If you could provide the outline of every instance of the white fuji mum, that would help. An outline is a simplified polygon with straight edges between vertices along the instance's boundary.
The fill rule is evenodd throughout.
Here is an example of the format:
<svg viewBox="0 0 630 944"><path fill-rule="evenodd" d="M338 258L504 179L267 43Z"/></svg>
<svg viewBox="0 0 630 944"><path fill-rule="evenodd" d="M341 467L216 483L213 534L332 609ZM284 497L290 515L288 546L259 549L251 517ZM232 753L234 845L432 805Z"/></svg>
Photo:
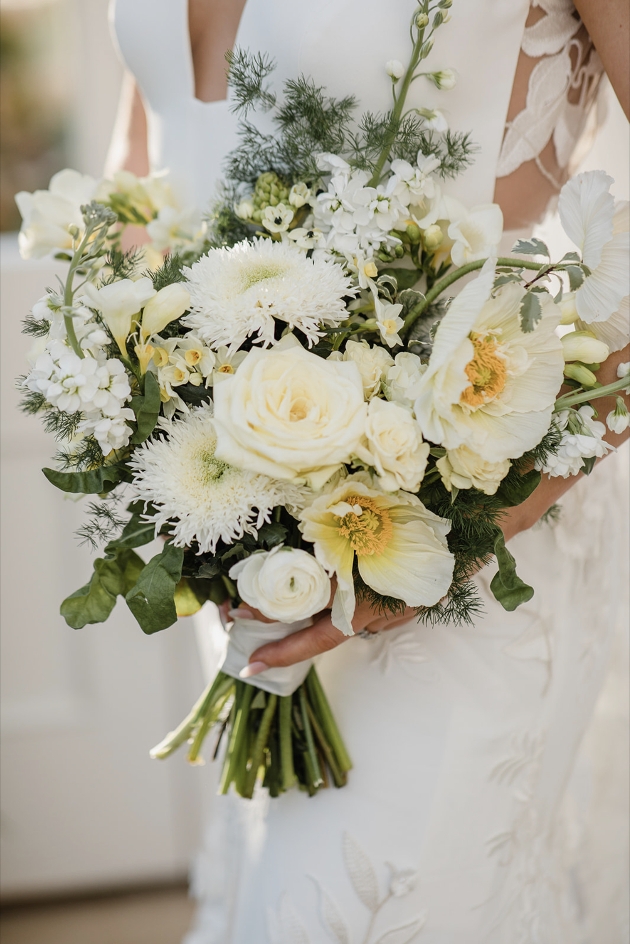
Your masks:
<svg viewBox="0 0 630 944"><path fill-rule="evenodd" d="M251 242L244 241L231 248L213 249L190 268L185 269L191 298L191 312L181 321L214 349L224 345L235 351L249 336L258 335L254 340L266 347L274 344L275 319L305 333L311 346L321 334L321 325L336 326L348 317L343 297L353 294L352 281L338 264L322 259L310 259L292 243L260 238Z"/></svg>

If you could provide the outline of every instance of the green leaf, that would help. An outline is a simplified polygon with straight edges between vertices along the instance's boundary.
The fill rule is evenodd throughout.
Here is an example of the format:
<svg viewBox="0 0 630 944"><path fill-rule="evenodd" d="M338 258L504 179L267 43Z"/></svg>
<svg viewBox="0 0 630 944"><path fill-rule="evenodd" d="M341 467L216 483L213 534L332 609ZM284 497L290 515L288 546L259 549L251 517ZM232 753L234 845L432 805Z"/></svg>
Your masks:
<svg viewBox="0 0 630 944"><path fill-rule="evenodd" d="M264 548L269 549L283 543L288 533L287 527L278 522L271 522L262 526L257 534L260 542Z"/></svg>
<svg viewBox="0 0 630 944"><path fill-rule="evenodd" d="M520 504L526 500L533 492L540 483L541 479L541 473L533 469L522 475L513 470L508 475L502 482L499 488L497 495L505 507L512 507Z"/></svg>
<svg viewBox="0 0 630 944"><path fill-rule="evenodd" d="M63 472L47 468L42 470L47 479L58 488L67 493L84 494L103 494L111 491L123 480L123 472L120 467L112 465L85 472Z"/></svg>
<svg viewBox="0 0 630 944"><path fill-rule="evenodd" d="M197 406L212 400L212 391L204 386L196 386L189 383L177 387L177 394L187 403Z"/></svg>
<svg viewBox="0 0 630 944"><path fill-rule="evenodd" d="M388 275L394 277L399 291L413 288L422 276L422 273L417 270L403 267L389 267L379 271L379 275Z"/></svg>
<svg viewBox="0 0 630 944"><path fill-rule="evenodd" d="M585 475L590 475L597 461L597 457L587 457L589 458L584 458L581 470Z"/></svg>
<svg viewBox="0 0 630 944"><path fill-rule="evenodd" d="M171 542L166 542L161 553L153 557L143 569L132 589L126 595L127 604L144 632L150 634L160 631L176 622L177 614L174 599L176 587L181 578L185 550L174 546Z"/></svg>
<svg viewBox="0 0 630 944"><path fill-rule="evenodd" d="M520 579L516 572L515 559L506 547L503 533L499 531L496 536L494 544L494 550L499 567L498 572L492 580L490 586L493 594L504 609L511 612L523 603L528 602L534 595L533 588Z"/></svg>
<svg viewBox="0 0 630 944"><path fill-rule="evenodd" d="M513 282L521 282L521 273L510 272L497 276L494 281L494 288L497 288L503 285Z"/></svg>
<svg viewBox="0 0 630 944"><path fill-rule="evenodd" d="M144 395L132 397L130 405L136 416L137 428L131 439L131 443L138 444L143 443L154 430L159 414L161 400L158 380L152 372L147 372L145 376Z"/></svg>
<svg viewBox="0 0 630 944"><path fill-rule="evenodd" d="M524 333L532 332L542 316L542 308L540 300L537 295L531 292L526 292L521 303L520 309L521 329Z"/></svg>
<svg viewBox="0 0 630 944"><path fill-rule="evenodd" d="M125 595L133 586L144 567L142 559L132 550L118 551L117 556L110 560L98 558L94 561L94 572L89 582L63 601L60 610L62 616L72 628L79 629L90 623L104 622L112 612L118 595Z"/></svg>
<svg viewBox="0 0 630 944"><path fill-rule="evenodd" d="M569 280L570 290L575 291L581 287L585 277L585 273L581 266L574 266L567 266L566 270Z"/></svg>
<svg viewBox="0 0 630 944"><path fill-rule="evenodd" d="M581 260L579 253L572 251L565 254L560 261L564 263L565 262L574 261L579 263Z"/></svg>
<svg viewBox="0 0 630 944"><path fill-rule="evenodd" d="M109 558L116 555L117 549L126 549L139 547L151 542L155 536L155 523L143 521L138 514L134 514L126 524L122 532L119 537L110 541L105 548L105 555Z"/></svg>
<svg viewBox="0 0 630 944"><path fill-rule="evenodd" d="M511 252L519 254L536 254L549 256L549 251L547 245L540 239L534 237L529 239L519 239L512 248Z"/></svg>

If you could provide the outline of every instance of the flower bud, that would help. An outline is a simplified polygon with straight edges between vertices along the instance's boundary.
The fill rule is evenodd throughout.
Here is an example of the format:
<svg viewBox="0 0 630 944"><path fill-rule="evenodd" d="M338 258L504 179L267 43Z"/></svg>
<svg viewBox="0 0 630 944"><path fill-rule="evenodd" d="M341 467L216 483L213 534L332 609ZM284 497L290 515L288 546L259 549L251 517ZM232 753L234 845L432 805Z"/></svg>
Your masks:
<svg viewBox="0 0 630 944"><path fill-rule="evenodd" d="M609 429L614 433L621 434L627 429L630 424L630 416L622 397L617 397L615 410L610 412L606 419L606 423Z"/></svg>
<svg viewBox="0 0 630 944"><path fill-rule="evenodd" d="M149 364L155 352L155 348L150 344L142 344L140 345L136 345L134 349L140 366L140 371L143 376L146 372Z"/></svg>
<svg viewBox="0 0 630 944"><path fill-rule="evenodd" d="M593 387L597 384L597 379L594 373L583 364L579 363L565 364L564 375L568 378L574 380L587 389Z"/></svg>
<svg viewBox="0 0 630 944"><path fill-rule="evenodd" d="M398 60L389 60L386 64L386 70L388 75L396 82L404 75L405 71L404 65Z"/></svg>
<svg viewBox="0 0 630 944"><path fill-rule="evenodd" d="M429 22L429 18L427 14L423 12L417 14L415 22L418 29L422 29L426 27Z"/></svg>
<svg viewBox="0 0 630 944"><path fill-rule="evenodd" d="M252 219L254 211L254 205L250 200L244 199L236 206L235 211L236 215L241 219L246 220Z"/></svg>
<svg viewBox="0 0 630 944"><path fill-rule="evenodd" d="M406 234L409 241L412 245L417 245L420 243L422 234L420 229L416 223L412 222L407 225L406 230Z"/></svg>
<svg viewBox="0 0 630 944"><path fill-rule="evenodd" d="M564 295L558 304L561 312L561 319L560 324L565 325L572 324L579 318L575 302L575 293L570 293Z"/></svg>
<svg viewBox="0 0 630 944"><path fill-rule="evenodd" d="M289 203L296 208L300 208L308 202L311 196L311 190L305 183L301 182L293 185L289 193Z"/></svg>
<svg viewBox="0 0 630 944"><path fill-rule="evenodd" d="M585 331L567 333L561 339L565 362L578 361L588 364L600 363L606 360L610 352L608 346L589 332Z"/></svg>
<svg viewBox="0 0 630 944"><path fill-rule="evenodd" d="M447 69L432 73L429 76L439 90L450 90L455 87L457 80L456 73L451 69Z"/></svg>
<svg viewBox="0 0 630 944"><path fill-rule="evenodd" d="M190 295L182 283L172 283L161 289L144 307L142 318L141 332L144 339L161 331L166 325L180 317L190 305Z"/></svg>
<svg viewBox="0 0 630 944"><path fill-rule="evenodd" d="M436 224L433 224L423 231L423 241L425 248L429 251L433 251L439 247L442 243L444 238L443 232L440 226Z"/></svg>

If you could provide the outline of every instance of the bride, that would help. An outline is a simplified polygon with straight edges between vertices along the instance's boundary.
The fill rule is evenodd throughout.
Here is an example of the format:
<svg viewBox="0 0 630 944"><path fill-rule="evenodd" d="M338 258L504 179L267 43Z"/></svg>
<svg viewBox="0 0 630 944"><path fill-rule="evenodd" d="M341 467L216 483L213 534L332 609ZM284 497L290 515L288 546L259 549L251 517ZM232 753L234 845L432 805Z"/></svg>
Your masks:
<svg viewBox="0 0 630 944"><path fill-rule="evenodd" d="M186 944L382 944L556 944L622 944L622 914L607 914L607 926L593 929L579 870L569 868L573 837L559 811L574 759L608 663L623 570L624 455L599 465L590 478L548 479L503 522L524 579L536 587L534 600L507 616L489 592L491 565L476 576L486 611L473 627L418 625L407 617L385 618L360 605L349 642L324 616L311 627L256 651L248 674L323 654L317 666L354 759L354 771L345 790L325 790L312 799L295 790L270 803L262 793L251 802L232 795L214 799L197 881L202 906ZM112 16L122 55L137 84L128 97L129 146L124 166L139 173L166 167L190 201L204 206L213 197L223 158L236 142L236 121L227 101L224 52L233 46L266 51L277 61L276 82L305 73L334 95L355 94L364 108L386 109L385 60L405 58L408 22L416 0L323 0L315 6L295 0L117 0ZM504 214L506 250L538 222L570 171L604 70L628 114L628 10L623 0L581 0L578 11L567 0L454 0L442 43L430 54L427 69L454 68L459 82L448 98L446 117L453 130L470 131L478 147L475 164L449 186L451 194L473 204L498 202ZM439 90L413 87L411 104L441 107ZM630 360L628 348L611 356L600 373L603 384L615 378L618 364ZM561 498L560 520L535 523ZM223 635L206 607L203 634Z"/></svg>

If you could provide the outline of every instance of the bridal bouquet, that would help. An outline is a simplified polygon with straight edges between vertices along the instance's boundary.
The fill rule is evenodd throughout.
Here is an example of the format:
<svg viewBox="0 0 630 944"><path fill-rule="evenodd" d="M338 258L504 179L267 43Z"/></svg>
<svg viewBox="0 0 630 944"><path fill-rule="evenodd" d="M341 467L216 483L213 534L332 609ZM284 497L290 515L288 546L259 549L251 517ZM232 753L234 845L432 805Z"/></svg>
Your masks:
<svg viewBox="0 0 630 944"><path fill-rule="evenodd" d="M222 195L208 219L181 204L167 177L120 175L97 182L69 170L55 176L48 191L18 194L24 256L54 252L68 263L66 280L37 303L24 329L36 337L29 372L21 381L26 411L39 414L60 443L54 467L43 471L51 483L66 492L93 497L81 538L104 547L88 583L63 602L61 612L72 628L106 620L121 595L146 634L162 630L209 601L253 606L270 621L234 619L224 665L183 723L152 751L163 758L185 742L194 763L211 728L226 742L221 787L250 797L259 779L274 797L297 783L311 794L326 784L344 785L351 763L314 667L309 662L247 678L248 657L261 643L303 628L330 606L333 624L350 636L357 599L394 614L414 607L420 622L471 621L479 606L471 576L495 555L499 565L491 591L511 611L535 592L519 578L499 525L504 510L525 500L546 475L588 473L608 448L593 403L630 385L629 365L622 365L619 381L602 389L593 372L627 335L628 207L615 204L604 172L585 173L566 183L559 198L560 218L576 249L554 262L540 239L520 240L508 257L497 256L503 218L497 205L465 206L449 196L448 182L469 163L475 150L468 136L450 132L440 111L405 107L410 85L423 79L446 91L456 83L454 72L423 69L437 30L448 21L451 0L423 0L412 15L410 62L383 65L393 94L389 112L358 115L354 98L334 99L303 76L273 91L269 58L236 51L228 63L233 106L241 115L241 144L228 158ZM145 224L151 242L141 251L122 252L120 238L126 224ZM605 422L617 432L629 424L621 398ZM136 551L161 535L162 550L147 562ZM457 281L479 270L458 292Z"/></svg>

